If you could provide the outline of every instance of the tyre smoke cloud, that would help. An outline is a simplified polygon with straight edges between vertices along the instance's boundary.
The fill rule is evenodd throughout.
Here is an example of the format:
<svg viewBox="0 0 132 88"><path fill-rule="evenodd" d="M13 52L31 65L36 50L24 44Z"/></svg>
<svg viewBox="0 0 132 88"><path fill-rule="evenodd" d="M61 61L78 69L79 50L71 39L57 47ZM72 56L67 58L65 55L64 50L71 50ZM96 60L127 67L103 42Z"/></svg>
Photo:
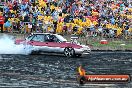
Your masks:
<svg viewBox="0 0 132 88"><path fill-rule="evenodd" d="M16 45L15 42L15 38L12 36L7 35L4 35L0 36L0 54L21 54L26 55L30 54L32 50L32 46L30 45L22 45L24 44Z"/></svg>

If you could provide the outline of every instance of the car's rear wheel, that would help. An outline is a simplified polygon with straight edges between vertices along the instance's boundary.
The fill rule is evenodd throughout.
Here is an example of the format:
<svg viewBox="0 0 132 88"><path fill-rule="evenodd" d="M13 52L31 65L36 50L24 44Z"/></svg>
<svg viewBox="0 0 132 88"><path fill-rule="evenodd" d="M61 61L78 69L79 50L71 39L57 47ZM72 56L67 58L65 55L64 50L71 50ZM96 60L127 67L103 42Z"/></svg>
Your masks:
<svg viewBox="0 0 132 88"><path fill-rule="evenodd" d="M64 55L67 57L74 57L75 56L75 52L73 48L69 47L68 47L64 49Z"/></svg>

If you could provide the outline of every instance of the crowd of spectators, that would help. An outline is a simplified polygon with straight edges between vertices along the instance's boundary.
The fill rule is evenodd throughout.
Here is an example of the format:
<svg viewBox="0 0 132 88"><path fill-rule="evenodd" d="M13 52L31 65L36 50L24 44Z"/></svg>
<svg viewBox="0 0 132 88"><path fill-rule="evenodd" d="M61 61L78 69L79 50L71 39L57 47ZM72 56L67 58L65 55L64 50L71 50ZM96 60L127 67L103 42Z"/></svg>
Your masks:
<svg viewBox="0 0 132 88"><path fill-rule="evenodd" d="M0 15L4 17L4 23L2 23L1 22L2 18L0 18L0 22L1 32L12 32L17 31L21 33L40 32L50 32L62 34L76 34L81 35L85 34L89 36L95 36L99 35L102 36L117 37L123 34L127 35L131 35L132 29L132 25L131 27L132 21L132 10L131 3L126 2L121 0L8 0L2 4L5 5L1 9ZM3 29L2 27L1 23L2 24L3 24Z"/></svg>

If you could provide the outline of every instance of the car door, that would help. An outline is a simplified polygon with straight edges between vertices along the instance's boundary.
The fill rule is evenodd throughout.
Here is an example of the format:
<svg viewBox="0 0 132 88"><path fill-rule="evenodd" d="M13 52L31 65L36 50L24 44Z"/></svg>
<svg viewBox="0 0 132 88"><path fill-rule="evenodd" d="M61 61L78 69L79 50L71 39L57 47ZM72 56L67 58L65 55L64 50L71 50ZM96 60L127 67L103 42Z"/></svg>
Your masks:
<svg viewBox="0 0 132 88"><path fill-rule="evenodd" d="M55 35L49 34L51 35L46 36L49 37L47 43L46 41L49 51L51 52L55 52L59 53L64 51L63 47L64 47L63 43L60 41L59 40Z"/></svg>
<svg viewBox="0 0 132 88"><path fill-rule="evenodd" d="M48 50L47 43L45 41L45 35L43 34L38 34L34 35L34 36L30 41L29 43L31 43L29 44L33 46L35 50L43 51L47 51Z"/></svg>

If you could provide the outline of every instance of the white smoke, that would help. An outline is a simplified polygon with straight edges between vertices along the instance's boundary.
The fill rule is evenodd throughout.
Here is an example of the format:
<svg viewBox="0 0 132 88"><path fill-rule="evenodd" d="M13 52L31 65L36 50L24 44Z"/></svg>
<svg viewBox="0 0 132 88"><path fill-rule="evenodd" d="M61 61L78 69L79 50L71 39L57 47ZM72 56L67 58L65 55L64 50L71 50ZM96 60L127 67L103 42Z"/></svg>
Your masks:
<svg viewBox="0 0 132 88"><path fill-rule="evenodd" d="M13 36L5 35L2 36L0 36L0 54L22 54L26 55L30 54L33 49L32 46L28 45L22 45L24 44L18 45L15 44L15 40Z"/></svg>

